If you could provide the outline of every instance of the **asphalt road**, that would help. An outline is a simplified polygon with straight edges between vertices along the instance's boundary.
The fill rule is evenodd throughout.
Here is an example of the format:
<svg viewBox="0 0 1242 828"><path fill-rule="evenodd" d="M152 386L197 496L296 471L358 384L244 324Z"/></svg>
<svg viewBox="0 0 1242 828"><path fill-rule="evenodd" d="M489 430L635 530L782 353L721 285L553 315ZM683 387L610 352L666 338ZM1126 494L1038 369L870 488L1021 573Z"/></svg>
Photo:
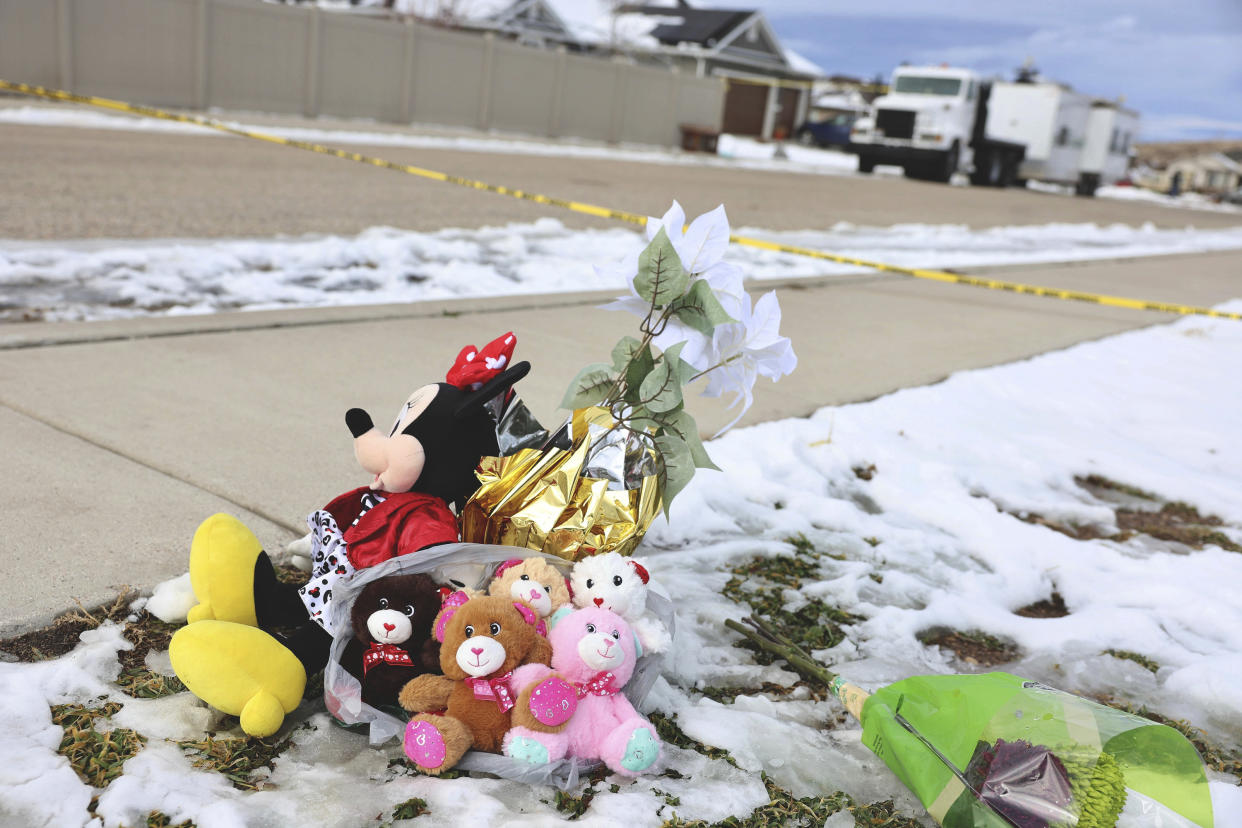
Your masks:
<svg viewBox="0 0 1242 828"><path fill-rule="evenodd" d="M310 233L354 233L379 224L419 230L532 221L551 214L571 227L608 226L607 221L302 151L241 138L0 125L0 239L236 237ZM741 169L442 150L351 147L346 148L462 176L645 214L661 212L676 197L692 216L724 202L734 225L780 230L826 227L840 221L882 226L910 222L954 223L979 227L1060 222L1087 222L1210 228L1242 224L1242 216L1102 199L1086 199L1027 191L953 187L886 176L785 174Z"/></svg>

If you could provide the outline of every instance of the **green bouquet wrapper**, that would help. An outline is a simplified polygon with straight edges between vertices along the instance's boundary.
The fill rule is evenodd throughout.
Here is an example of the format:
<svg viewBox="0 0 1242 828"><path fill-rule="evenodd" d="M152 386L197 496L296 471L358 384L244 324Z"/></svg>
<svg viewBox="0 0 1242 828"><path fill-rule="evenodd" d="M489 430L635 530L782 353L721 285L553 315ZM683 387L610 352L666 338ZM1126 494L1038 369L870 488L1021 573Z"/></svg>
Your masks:
<svg viewBox="0 0 1242 828"><path fill-rule="evenodd" d="M1007 673L995 672L978 675L919 676L903 680L870 694L840 680L833 689L861 719L864 743L913 791L937 822L946 828L1184 828L1214 828L1207 776L1195 748L1176 730Z"/></svg>

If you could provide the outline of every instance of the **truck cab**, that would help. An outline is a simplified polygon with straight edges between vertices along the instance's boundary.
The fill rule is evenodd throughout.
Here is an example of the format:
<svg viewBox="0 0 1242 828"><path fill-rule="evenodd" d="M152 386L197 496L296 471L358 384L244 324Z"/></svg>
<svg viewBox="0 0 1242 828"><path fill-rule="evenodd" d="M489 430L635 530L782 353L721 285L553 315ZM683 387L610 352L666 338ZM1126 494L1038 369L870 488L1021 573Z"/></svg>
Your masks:
<svg viewBox="0 0 1242 828"><path fill-rule="evenodd" d="M947 182L959 167L969 167L972 160L972 140L981 85L979 77L971 70L951 67L905 66L894 71L889 93L876 99L867 115L856 121L851 134L851 150L859 155L859 171L870 172L877 163L901 165L908 176Z"/></svg>

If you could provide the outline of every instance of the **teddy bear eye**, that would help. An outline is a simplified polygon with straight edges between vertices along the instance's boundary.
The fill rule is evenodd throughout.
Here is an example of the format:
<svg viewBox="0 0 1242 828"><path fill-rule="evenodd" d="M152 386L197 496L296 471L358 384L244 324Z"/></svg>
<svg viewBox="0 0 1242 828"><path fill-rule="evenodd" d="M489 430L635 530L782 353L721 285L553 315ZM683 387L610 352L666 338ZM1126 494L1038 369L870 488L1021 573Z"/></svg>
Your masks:
<svg viewBox="0 0 1242 828"><path fill-rule="evenodd" d="M543 585L543 587L544 591L550 594L551 590L551 589L550 585Z"/></svg>
<svg viewBox="0 0 1242 828"><path fill-rule="evenodd" d="M586 631L591 634L596 633L596 628L594 624L586 624Z"/></svg>
<svg viewBox="0 0 1242 828"><path fill-rule="evenodd" d="M474 627L468 624L465 628L465 636L468 638L473 636L474 632Z"/></svg>
<svg viewBox="0 0 1242 828"><path fill-rule="evenodd" d="M389 601L385 598L380 598L378 605L380 609L386 609L389 605Z"/></svg>
<svg viewBox="0 0 1242 828"><path fill-rule="evenodd" d="M415 613L415 609L413 605L407 605L404 610L404 614L409 617L413 617L414 613Z"/></svg>
<svg viewBox="0 0 1242 828"><path fill-rule="evenodd" d="M530 580L530 576L527 574L522 574L519 579L526 581L526 580Z"/></svg>
<svg viewBox="0 0 1242 828"><path fill-rule="evenodd" d="M613 577L613 584L619 587L622 583L622 577L618 575Z"/></svg>
<svg viewBox="0 0 1242 828"><path fill-rule="evenodd" d="M615 630L613 630L611 634L612 636L615 640L619 640L620 639L620 635L619 631Z"/></svg>
<svg viewBox="0 0 1242 828"><path fill-rule="evenodd" d="M494 622L491 623L489 628L492 635L494 636L499 634L501 630L500 624Z"/></svg>
<svg viewBox="0 0 1242 828"><path fill-rule="evenodd" d="M593 579L587 579L586 582L586 587L587 589L591 589L593 585Z"/></svg>

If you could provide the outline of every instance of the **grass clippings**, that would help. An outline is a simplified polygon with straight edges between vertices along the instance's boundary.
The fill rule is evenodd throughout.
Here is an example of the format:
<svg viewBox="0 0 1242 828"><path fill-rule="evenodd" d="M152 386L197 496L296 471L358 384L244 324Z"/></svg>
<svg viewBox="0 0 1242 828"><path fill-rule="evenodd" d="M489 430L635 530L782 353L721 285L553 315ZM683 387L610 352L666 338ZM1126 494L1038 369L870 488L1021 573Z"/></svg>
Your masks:
<svg viewBox="0 0 1242 828"><path fill-rule="evenodd" d="M745 696L762 694L779 697L787 696L794 692L797 687L802 686L804 682L798 682L794 684L778 684L774 682L765 682L760 685L752 687L744 686L716 687L707 686L695 691L722 704L732 704L738 696ZM810 688L814 693L814 688Z"/></svg>
<svg viewBox="0 0 1242 828"><path fill-rule="evenodd" d="M280 739L239 738L216 739L208 735L204 740L180 740L175 742L187 755L193 757L193 767L218 772L227 778L236 789L246 791L257 790L261 783L253 778L257 771L274 768L274 759L292 744L292 738Z"/></svg>
<svg viewBox="0 0 1242 828"><path fill-rule="evenodd" d="M1039 618L1044 619L1065 617L1071 614L1059 592L1054 591L1048 599L1044 599L1015 610L1016 615L1029 618Z"/></svg>
<svg viewBox="0 0 1242 828"><path fill-rule="evenodd" d="M798 590L806 580L817 580L820 576L820 560L824 557L840 560L844 557L819 550L803 534L785 539L793 549L793 554L758 556L745 563L730 569L732 576L721 591L725 596L737 603L750 606L754 612L765 618L775 630L808 651L832 648L846 638L842 627L862 622L862 617L831 606L815 597L793 612L786 610L785 590ZM736 645L752 652L757 662L764 665L774 663L776 657L760 650L743 639Z"/></svg>
<svg viewBox="0 0 1242 828"><path fill-rule="evenodd" d="M146 738L131 729L119 728L108 731L96 730L96 720L109 718L122 708L121 703L109 702L97 707L74 704L55 705L51 709L52 721L63 728L64 734L57 752L66 758L83 782L95 788L104 788L121 773L124 762L139 752L146 742Z"/></svg>
<svg viewBox="0 0 1242 828"><path fill-rule="evenodd" d="M648 717L662 742L678 747L695 751L711 759L719 759L727 762L735 767L739 767L734 759L726 750L707 745L692 738L685 734L677 724L675 718L654 710Z"/></svg>
<svg viewBox="0 0 1242 828"><path fill-rule="evenodd" d="M176 676L167 676L154 672L145 666L123 669L115 682L122 691L133 698L152 699L173 695L188 690Z"/></svg>
<svg viewBox="0 0 1242 828"><path fill-rule="evenodd" d="M1109 655L1119 659L1128 660L1133 662L1148 670L1154 674L1161 668L1159 663L1141 654L1131 651L1112 649L1104 650L1104 655Z"/></svg>
<svg viewBox="0 0 1242 828"><path fill-rule="evenodd" d="M960 631L944 627L933 627L917 634L917 639L925 645L943 647L950 650L964 663L985 667L989 667L1012 661L1018 656L1019 651L1016 645L985 632L976 630Z"/></svg>
<svg viewBox="0 0 1242 828"><path fill-rule="evenodd" d="M173 824L170 816L158 811L151 811L148 815L145 822L146 828L196 828L195 823L188 819L180 823Z"/></svg>
<svg viewBox="0 0 1242 828"><path fill-rule="evenodd" d="M858 828L921 828L921 824L914 819L897 815L892 800L860 806L846 793L838 792L828 795L797 798L789 791L776 784L765 772L761 775L770 801L745 817L730 817L714 825L720 828L784 828L788 826L821 826L831 816L844 810L852 813ZM662 828L708 828L708 823L702 820L686 821L675 816L664 822Z"/></svg>
<svg viewBox="0 0 1242 828"><path fill-rule="evenodd" d="M414 797L396 806L390 816L390 821L405 820L410 820L430 813L427 803L423 798Z"/></svg>

